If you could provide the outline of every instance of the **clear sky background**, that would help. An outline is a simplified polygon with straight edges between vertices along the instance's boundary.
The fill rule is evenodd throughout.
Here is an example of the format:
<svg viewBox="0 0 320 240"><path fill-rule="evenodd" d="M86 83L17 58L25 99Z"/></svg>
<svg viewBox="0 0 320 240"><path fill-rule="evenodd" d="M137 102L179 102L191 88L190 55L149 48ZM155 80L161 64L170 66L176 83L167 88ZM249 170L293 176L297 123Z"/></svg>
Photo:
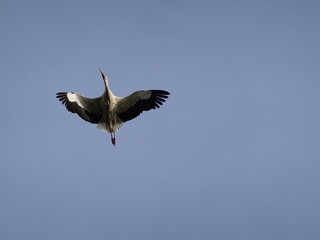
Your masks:
<svg viewBox="0 0 320 240"><path fill-rule="evenodd" d="M0 124L0 240L30 239L34 240L139 239L192 239L247 240L320 239L320 93L320 1L164 1L17 1L1 0L0 5L0 80L1 119ZM138 89L163 89L172 93L163 108L148 112L129 122L117 133L117 147L111 145L110 136L66 110L55 97L55 93L61 91L74 91L89 97L99 97L105 88L98 67L107 73L113 92L118 96L125 96Z"/></svg>

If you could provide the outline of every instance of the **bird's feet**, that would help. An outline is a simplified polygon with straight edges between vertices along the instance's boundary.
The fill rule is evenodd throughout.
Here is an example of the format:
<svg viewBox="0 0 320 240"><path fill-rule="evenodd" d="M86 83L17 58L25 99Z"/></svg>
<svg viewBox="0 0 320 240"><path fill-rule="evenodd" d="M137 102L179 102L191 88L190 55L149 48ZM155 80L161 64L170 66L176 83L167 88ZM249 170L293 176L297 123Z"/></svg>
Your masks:
<svg viewBox="0 0 320 240"><path fill-rule="evenodd" d="M111 132L111 141L114 146L116 145L116 139L114 131L112 134Z"/></svg>

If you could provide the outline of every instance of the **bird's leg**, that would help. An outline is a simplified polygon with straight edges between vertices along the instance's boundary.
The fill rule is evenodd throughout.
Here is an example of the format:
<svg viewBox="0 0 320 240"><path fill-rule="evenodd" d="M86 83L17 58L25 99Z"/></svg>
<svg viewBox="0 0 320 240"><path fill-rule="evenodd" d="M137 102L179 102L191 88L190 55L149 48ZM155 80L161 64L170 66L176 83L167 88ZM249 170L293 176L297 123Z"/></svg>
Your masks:
<svg viewBox="0 0 320 240"><path fill-rule="evenodd" d="M115 123L113 119L110 125L110 129L109 127L111 134L111 139L112 143L115 147L116 143L116 139L115 134L116 129L115 126Z"/></svg>
<svg viewBox="0 0 320 240"><path fill-rule="evenodd" d="M111 141L114 146L116 145L116 141L115 132L112 132L111 135Z"/></svg>

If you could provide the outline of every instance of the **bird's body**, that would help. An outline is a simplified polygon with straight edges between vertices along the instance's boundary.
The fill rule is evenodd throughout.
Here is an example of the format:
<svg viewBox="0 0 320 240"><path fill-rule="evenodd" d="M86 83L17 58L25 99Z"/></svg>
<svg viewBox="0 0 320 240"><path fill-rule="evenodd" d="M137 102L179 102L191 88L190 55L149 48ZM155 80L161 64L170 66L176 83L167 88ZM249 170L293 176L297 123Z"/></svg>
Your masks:
<svg viewBox="0 0 320 240"><path fill-rule="evenodd" d="M102 76L105 84L105 91L100 98L87 98L77 93L69 92L61 92L57 93L57 98L66 106L67 110L73 113L77 113L84 120L94 124L97 124L98 128L111 134L111 140L114 146L116 142L115 132L120 129L124 122L128 121L140 115L142 111L159 108L163 104L170 93L163 90L157 90L137 91L128 96L123 98L115 96L110 89L107 76L100 70Z"/></svg>

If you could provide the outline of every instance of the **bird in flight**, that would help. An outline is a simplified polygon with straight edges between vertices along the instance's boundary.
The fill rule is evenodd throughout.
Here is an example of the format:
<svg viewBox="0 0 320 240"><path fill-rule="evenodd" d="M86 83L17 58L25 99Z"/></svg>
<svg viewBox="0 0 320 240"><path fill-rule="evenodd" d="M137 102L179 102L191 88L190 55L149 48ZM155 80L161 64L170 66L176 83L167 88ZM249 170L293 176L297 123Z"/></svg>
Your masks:
<svg viewBox="0 0 320 240"><path fill-rule="evenodd" d="M97 127L103 131L111 133L111 141L114 146L116 145L116 139L115 132L119 130L123 124L123 123L133 119L140 115L143 111L147 111L158 108L164 103L170 94L169 92L162 90L144 90L136 91L126 97L118 97L113 94L109 87L108 77L99 69L104 81L105 89L104 93L99 98L88 98L73 92L60 92L55 95L65 106L67 110L73 113L77 113L82 119L93 124L97 124Z"/></svg>

